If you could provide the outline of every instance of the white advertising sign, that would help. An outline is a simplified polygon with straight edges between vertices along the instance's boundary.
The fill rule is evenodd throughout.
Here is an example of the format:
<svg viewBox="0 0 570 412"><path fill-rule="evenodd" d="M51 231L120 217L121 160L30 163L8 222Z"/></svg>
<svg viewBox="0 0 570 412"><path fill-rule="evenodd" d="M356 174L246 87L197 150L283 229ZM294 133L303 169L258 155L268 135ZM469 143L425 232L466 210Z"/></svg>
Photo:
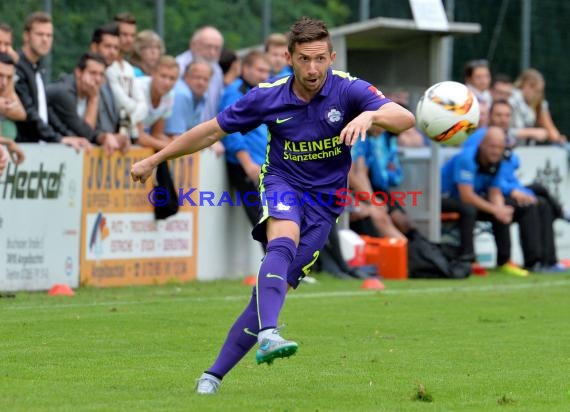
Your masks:
<svg viewBox="0 0 570 412"><path fill-rule="evenodd" d="M100 213L95 214L91 213L87 214L86 220L87 235L85 239L86 260L140 259L148 256L153 258L174 257L192 257L192 250L193 216L191 212L181 212L164 220L155 221L153 213Z"/></svg>
<svg viewBox="0 0 570 412"><path fill-rule="evenodd" d="M70 148L65 148L59 145L26 144L22 146L25 153L25 160L20 166L10 162L0 177L0 291L37 290L46 290L55 284L62 283L76 288L79 283L79 270L80 220L82 196L83 155Z"/></svg>

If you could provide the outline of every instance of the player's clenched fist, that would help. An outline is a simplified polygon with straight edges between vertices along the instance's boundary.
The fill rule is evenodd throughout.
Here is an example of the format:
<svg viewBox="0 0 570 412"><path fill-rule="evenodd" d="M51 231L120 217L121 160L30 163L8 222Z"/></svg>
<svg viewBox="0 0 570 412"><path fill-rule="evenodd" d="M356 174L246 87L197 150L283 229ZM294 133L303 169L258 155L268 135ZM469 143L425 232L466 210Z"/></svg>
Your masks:
<svg viewBox="0 0 570 412"><path fill-rule="evenodd" d="M131 168L131 176L134 182L140 181L141 183L145 183L146 181L152 174L154 167L152 167L146 159L134 164Z"/></svg>

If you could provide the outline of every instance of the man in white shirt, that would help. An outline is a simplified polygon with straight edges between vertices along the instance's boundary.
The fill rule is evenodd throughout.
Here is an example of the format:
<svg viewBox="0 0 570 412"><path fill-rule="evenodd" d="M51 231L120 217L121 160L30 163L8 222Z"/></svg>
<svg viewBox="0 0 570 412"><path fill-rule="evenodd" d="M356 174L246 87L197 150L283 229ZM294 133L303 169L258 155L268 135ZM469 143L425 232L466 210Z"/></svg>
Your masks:
<svg viewBox="0 0 570 412"><path fill-rule="evenodd" d="M120 52L118 57L106 70L106 77L112 90L115 101L119 111L123 110L130 124L130 137L134 139L138 138L138 130L137 125L146 117L148 109L142 91L135 82L135 75L133 67L126 59L126 54L129 49L129 42L130 36L125 36L121 37L121 32L119 28L119 40ZM127 15L123 15L123 21L117 24L129 27L136 33L136 21L133 16ZM119 16L115 17L116 22Z"/></svg>

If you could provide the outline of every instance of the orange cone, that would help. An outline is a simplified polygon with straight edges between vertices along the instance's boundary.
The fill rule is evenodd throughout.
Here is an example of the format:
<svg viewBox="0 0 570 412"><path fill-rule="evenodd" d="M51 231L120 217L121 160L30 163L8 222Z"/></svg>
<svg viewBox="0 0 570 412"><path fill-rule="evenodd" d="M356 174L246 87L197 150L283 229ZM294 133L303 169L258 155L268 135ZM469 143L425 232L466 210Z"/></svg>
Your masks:
<svg viewBox="0 0 570 412"><path fill-rule="evenodd" d="M48 294L53 296L57 295L66 296L74 296L75 294L74 292L68 285L64 284L56 284L49 290Z"/></svg>
<svg viewBox="0 0 570 412"><path fill-rule="evenodd" d="M361 285L361 289L376 290L381 290L385 289L385 286L378 278L374 277L375 278L365 279Z"/></svg>
<svg viewBox="0 0 570 412"><path fill-rule="evenodd" d="M249 275L251 276L246 276L243 280L243 284L250 286L255 286L257 277L256 275Z"/></svg>

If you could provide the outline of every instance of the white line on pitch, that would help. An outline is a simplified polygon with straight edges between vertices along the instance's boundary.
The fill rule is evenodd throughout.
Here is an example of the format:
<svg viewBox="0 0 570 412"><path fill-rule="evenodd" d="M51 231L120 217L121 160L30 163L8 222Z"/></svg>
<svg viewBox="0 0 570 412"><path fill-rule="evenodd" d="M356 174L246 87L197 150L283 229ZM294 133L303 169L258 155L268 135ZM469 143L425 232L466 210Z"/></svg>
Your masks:
<svg viewBox="0 0 570 412"><path fill-rule="evenodd" d="M507 284L484 285L469 287L450 286L407 289L386 290L378 291L369 290L320 292L306 292L292 293L288 295L287 299L304 299L369 296L374 295L393 295L426 294L461 293L484 292L507 292L525 289L544 288L570 285L570 279L568 280L563 280L533 283ZM148 304L160 302L156 300L145 300L143 297L141 300L92 302L51 305L24 305L6 306L3 308L15 310L38 309L44 310L51 309L87 307L129 305ZM184 301L191 302L223 301L246 300L249 298L249 289L246 293L238 295L205 297L191 296L183 296L169 297L168 301Z"/></svg>

